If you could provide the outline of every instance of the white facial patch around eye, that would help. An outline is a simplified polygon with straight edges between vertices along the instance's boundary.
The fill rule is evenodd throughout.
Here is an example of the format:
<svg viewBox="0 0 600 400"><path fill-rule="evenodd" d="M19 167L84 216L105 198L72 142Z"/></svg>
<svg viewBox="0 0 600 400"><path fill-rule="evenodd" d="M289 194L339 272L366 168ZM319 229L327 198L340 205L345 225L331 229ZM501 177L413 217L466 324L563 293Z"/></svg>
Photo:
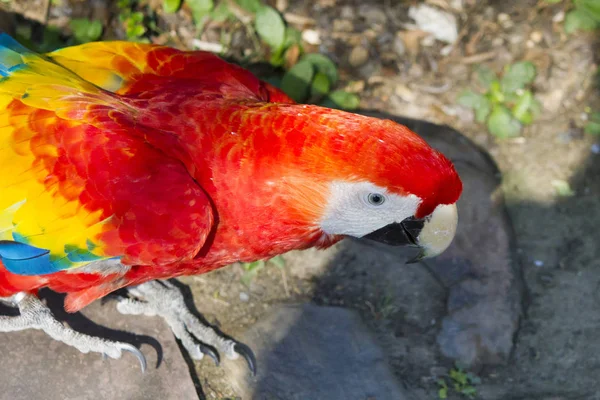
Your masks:
<svg viewBox="0 0 600 400"><path fill-rule="evenodd" d="M330 191L325 213L320 223L320 227L325 233L335 235L346 235L356 237L362 237L389 224L403 220L414 215L421 201L419 197L414 195L402 196L387 192L387 190L370 182L355 182L333 181L330 186ZM372 194L381 195L385 197L383 201Z"/></svg>

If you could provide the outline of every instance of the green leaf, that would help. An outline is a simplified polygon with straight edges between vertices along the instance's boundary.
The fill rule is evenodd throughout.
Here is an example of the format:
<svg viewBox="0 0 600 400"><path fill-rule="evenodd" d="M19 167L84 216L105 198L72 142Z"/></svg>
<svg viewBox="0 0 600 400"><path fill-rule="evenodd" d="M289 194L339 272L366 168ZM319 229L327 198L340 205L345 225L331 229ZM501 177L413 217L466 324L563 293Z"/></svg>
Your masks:
<svg viewBox="0 0 600 400"><path fill-rule="evenodd" d="M491 110L491 103L485 97L485 102L480 104L475 110L475 117L477 122L481 123L485 122L485 121L489 115Z"/></svg>
<svg viewBox="0 0 600 400"><path fill-rule="evenodd" d="M301 32L298 30L294 28L288 27L286 27L284 44L283 45L284 48L287 48L293 45L301 42Z"/></svg>
<svg viewBox="0 0 600 400"><path fill-rule="evenodd" d="M485 121L491 110L491 105L490 101L486 96L467 90L462 93L458 98L458 103L464 106L472 108L475 110L475 115L477 122L482 123Z"/></svg>
<svg viewBox="0 0 600 400"><path fill-rule="evenodd" d="M466 90L460 94L457 100L460 105L471 108L477 108L479 104L484 101L485 96L474 92L470 90Z"/></svg>
<svg viewBox="0 0 600 400"><path fill-rule="evenodd" d="M318 73L326 75L331 85L335 85L338 79L338 73L337 68L334 62L326 56L321 54L315 53L307 54L302 58L302 61L306 61L312 64Z"/></svg>
<svg viewBox="0 0 600 400"><path fill-rule="evenodd" d="M174 13L179 10L181 6L182 0L163 0L163 10L167 13Z"/></svg>
<svg viewBox="0 0 600 400"><path fill-rule="evenodd" d="M317 72L314 78L311 86L310 95L310 103L316 103L322 98L329 93L330 89L330 82L327 76L323 73Z"/></svg>
<svg viewBox="0 0 600 400"><path fill-rule="evenodd" d="M519 135L521 130L521 125L518 120L512 117L511 112L505 107L497 104L494 108L488 120L488 131L495 136L502 139L515 137Z"/></svg>
<svg viewBox="0 0 600 400"><path fill-rule="evenodd" d="M498 79L496 73L490 68L486 66L479 66L477 69L477 75L479 80L481 84L484 88L488 88L491 86L492 82L497 80Z"/></svg>
<svg viewBox="0 0 600 400"><path fill-rule="evenodd" d="M309 94L309 90L315 72L312 64L302 61L295 65L288 71L287 71L282 80L281 88L285 93L297 102L302 102L306 100Z"/></svg>
<svg viewBox="0 0 600 400"><path fill-rule="evenodd" d="M448 398L448 391L447 387L443 387L438 390L438 398L443 400Z"/></svg>
<svg viewBox="0 0 600 400"><path fill-rule="evenodd" d="M518 62L510 66L504 75L501 83L503 92L514 92L523 88L534 80L536 73L536 69L533 63L526 61Z"/></svg>
<svg viewBox="0 0 600 400"><path fill-rule="evenodd" d="M575 0L575 7L587 13L593 19L600 23L600 2L597 0Z"/></svg>
<svg viewBox="0 0 600 400"><path fill-rule="evenodd" d="M533 101L533 96L531 91L527 90L520 96L518 100L511 110L514 117L518 120L523 123L530 123L531 115L530 111Z"/></svg>
<svg viewBox="0 0 600 400"><path fill-rule="evenodd" d="M552 180L551 183L555 190L557 194L558 195L562 197L571 197L575 195L576 194L572 189L570 185L567 181L563 180Z"/></svg>
<svg viewBox="0 0 600 400"><path fill-rule="evenodd" d="M81 43L85 43L97 40L101 37L103 30L102 24L99 20L95 20L91 21L88 19L74 19L70 21L69 25L77 42Z"/></svg>
<svg viewBox="0 0 600 400"><path fill-rule="evenodd" d="M264 260L259 260L250 263L246 263L242 264L243 267L245 271L258 271L264 268L266 264Z"/></svg>
<svg viewBox="0 0 600 400"><path fill-rule="evenodd" d="M209 15L214 6L213 0L186 0L186 2L191 9L193 18L196 23L200 23L205 17Z"/></svg>
<svg viewBox="0 0 600 400"><path fill-rule="evenodd" d="M271 263L275 264L278 268L284 268L286 264L285 259L280 255L274 257L267 261L270 263Z"/></svg>
<svg viewBox="0 0 600 400"><path fill-rule="evenodd" d="M263 41L269 45L273 51L278 50L283 46L285 38L285 24L280 14L274 9L268 6L261 7L256 14L255 27L257 32Z"/></svg>
<svg viewBox="0 0 600 400"><path fill-rule="evenodd" d="M596 29L598 26L598 22L588 13L581 9L577 8L567 13L565 17L564 29L567 34L571 34L579 30L590 31Z"/></svg>
<svg viewBox="0 0 600 400"><path fill-rule="evenodd" d="M600 122L589 121L585 126L584 129L585 133L593 135L600 135Z"/></svg>
<svg viewBox="0 0 600 400"><path fill-rule="evenodd" d="M338 108L346 110L354 110L358 108L360 104L360 99L356 94L350 93L342 90L338 90L329 94L329 95L325 100L324 104L332 104L332 108Z"/></svg>
<svg viewBox="0 0 600 400"><path fill-rule="evenodd" d="M503 103L505 100L505 95L502 91L501 83L497 80L493 80L490 86L490 90L487 95L488 99L494 104Z"/></svg>
<svg viewBox="0 0 600 400"><path fill-rule="evenodd" d="M226 1L221 1L212 11L210 14L211 20L218 22L223 22L227 20L235 18L235 17L230 10L228 5Z"/></svg>
<svg viewBox="0 0 600 400"><path fill-rule="evenodd" d="M261 1L262 0L235 0L238 5L245 10L250 12L253 13L257 13L260 8L264 7L264 6Z"/></svg>
<svg viewBox="0 0 600 400"><path fill-rule="evenodd" d="M546 3L552 4L556 4L562 1L563 0L545 0Z"/></svg>

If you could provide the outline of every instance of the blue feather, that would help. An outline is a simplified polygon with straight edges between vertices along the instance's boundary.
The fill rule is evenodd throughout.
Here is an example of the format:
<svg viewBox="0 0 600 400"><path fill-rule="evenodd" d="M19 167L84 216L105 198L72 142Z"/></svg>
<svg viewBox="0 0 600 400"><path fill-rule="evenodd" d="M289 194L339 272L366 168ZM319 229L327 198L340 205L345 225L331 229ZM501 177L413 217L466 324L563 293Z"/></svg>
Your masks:
<svg viewBox="0 0 600 400"><path fill-rule="evenodd" d="M4 33L0 33L0 76L4 77L8 77L15 71L27 67L21 55L22 54L34 54L34 53L20 44L10 36Z"/></svg>
<svg viewBox="0 0 600 400"><path fill-rule="evenodd" d="M6 269L13 273L21 275L40 275L52 273L58 271L51 261L49 252L50 251L14 241L5 241L0 241L0 259Z"/></svg>

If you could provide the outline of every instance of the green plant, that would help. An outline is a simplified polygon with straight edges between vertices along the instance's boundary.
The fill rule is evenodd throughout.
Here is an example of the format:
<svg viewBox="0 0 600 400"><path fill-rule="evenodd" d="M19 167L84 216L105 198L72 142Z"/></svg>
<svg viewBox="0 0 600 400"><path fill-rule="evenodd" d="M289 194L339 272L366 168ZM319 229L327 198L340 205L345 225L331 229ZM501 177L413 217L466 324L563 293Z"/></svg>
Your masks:
<svg viewBox="0 0 600 400"><path fill-rule="evenodd" d="M302 56L303 51L300 31L288 26L280 13L260 0L220 0L215 7L213 0L163 0L163 8L165 12L175 12L181 7L183 2L189 6L197 26L202 26L207 19L218 21L234 20L242 17L231 9L232 6L243 10L244 18L242 22L254 40L260 39L270 49L269 63L276 67L288 66L289 68L281 79L273 77L267 81L279 87L297 102L317 103L329 107L347 109L356 109L360 102L358 97L354 94L339 90L332 90L338 80L337 66L327 57L320 54L306 54ZM143 33L139 25L135 25L131 28L141 30L132 33ZM126 3L130 8L132 0L118 0Z"/></svg>
<svg viewBox="0 0 600 400"><path fill-rule="evenodd" d="M600 135L600 112L591 112L591 109L586 109L587 115L587 121L584 127L584 131L589 134L594 135Z"/></svg>
<svg viewBox="0 0 600 400"><path fill-rule="evenodd" d="M119 9L119 19L123 25L128 41L148 42L148 39L145 37L149 31L148 27L151 23L149 16L148 19L142 11L137 11L136 8L138 4L136 0L118 0L117 5Z"/></svg>
<svg viewBox="0 0 600 400"><path fill-rule="evenodd" d="M242 263L242 267L245 273L242 275L241 282L247 286L250 284L250 283L258 273L261 270L270 264L277 266L279 268L285 267L285 261L282 256L277 256L267 260L261 260L249 263Z"/></svg>
<svg viewBox="0 0 600 400"><path fill-rule="evenodd" d="M70 21L69 26L73 32L73 36L77 43L85 43L98 40L102 36L103 28L102 23L98 20L91 20L83 18L81 19L74 19Z"/></svg>
<svg viewBox="0 0 600 400"><path fill-rule="evenodd" d="M450 391L451 390L459 394L469 398L474 398L477 394L477 390L474 386L481 383L481 379L477 376L470 372L467 372L457 364L455 367L450 370L447 377L438 379L437 383L438 385L438 399L447 399ZM447 378L449 382L448 384Z"/></svg>
<svg viewBox="0 0 600 400"><path fill-rule="evenodd" d="M600 2L597 0L573 0L573 8L566 14L564 22L565 33L570 34L580 30L587 31L591 31L600 28ZM547 3L558 3L562 0L546 0Z"/></svg>
<svg viewBox="0 0 600 400"><path fill-rule="evenodd" d="M464 91L458 98L459 104L474 109L477 122L482 123L486 122L488 130L495 136L499 138L507 138L519 136L523 125L530 124L541 110L541 105L534 97L530 87L536 75L535 66L530 62L525 61L506 66L502 78L498 77L492 70L486 67L478 67L478 78L481 84L485 88L486 92L482 94L469 90Z"/></svg>

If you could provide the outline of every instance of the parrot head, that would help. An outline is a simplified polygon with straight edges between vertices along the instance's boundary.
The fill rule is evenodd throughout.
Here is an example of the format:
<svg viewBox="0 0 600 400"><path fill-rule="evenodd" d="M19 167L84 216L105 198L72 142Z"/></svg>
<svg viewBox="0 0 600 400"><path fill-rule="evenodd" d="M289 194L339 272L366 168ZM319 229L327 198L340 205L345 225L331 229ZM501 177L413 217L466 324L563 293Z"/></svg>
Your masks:
<svg viewBox="0 0 600 400"><path fill-rule="evenodd" d="M421 251L414 261L438 255L449 246L456 232L458 219L456 203L462 191L462 183L453 165L444 155L432 148L420 137L406 127L390 120L385 120L313 106L291 106L287 111L302 119L284 134L284 145L295 150L291 170L279 175L287 177L293 201L289 206L304 210L303 215L310 215L309 221L328 237L348 236L373 240L390 245L418 247Z"/></svg>
<svg viewBox="0 0 600 400"><path fill-rule="evenodd" d="M269 104L256 107L240 107L241 113L226 117L227 130L218 135L220 142L211 148L216 149L210 175L202 182L218 209L219 226L213 246L213 254L230 254L223 249L232 241L248 251L231 256L244 261L270 257L291 250L315 246L326 247L345 237L365 238L390 245L418 247L420 253L414 261L442 253L450 244L456 232L458 219L456 203L462 191L462 183L451 162L408 128L395 122L311 105L287 104ZM234 200L238 193L247 193L243 201Z"/></svg>

